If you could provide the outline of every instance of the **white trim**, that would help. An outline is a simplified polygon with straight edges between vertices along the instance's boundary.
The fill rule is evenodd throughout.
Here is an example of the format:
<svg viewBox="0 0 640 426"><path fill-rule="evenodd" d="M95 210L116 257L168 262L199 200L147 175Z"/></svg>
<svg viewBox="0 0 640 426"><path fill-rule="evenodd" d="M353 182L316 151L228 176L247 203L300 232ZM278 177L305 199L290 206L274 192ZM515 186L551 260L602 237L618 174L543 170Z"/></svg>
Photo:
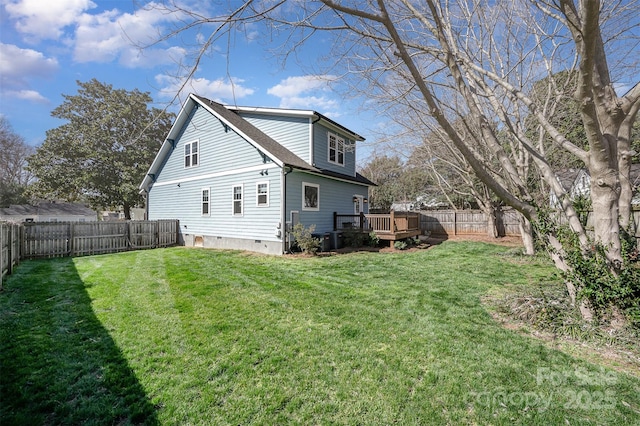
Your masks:
<svg viewBox="0 0 640 426"><path fill-rule="evenodd" d="M320 209L320 184L305 182L303 180L302 185L302 210L305 211L319 211ZM317 191L316 203L316 207L306 207L305 204L305 188L307 187L315 187Z"/></svg>
<svg viewBox="0 0 640 426"><path fill-rule="evenodd" d="M245 215L244 214L244 184L241 183L237 184L233 184L232 187L232 207L231 212L232 216L236 217ZM237 188L238 187L242 188L241 189L240 196L241 196L240 201L240 213L235 213L235 205L236 201L235 196L235 188Z"/></svg>
<svg viewBox="0 0 640 426"><path fill-rule="evenodd" d="M242 173L256 171L276 169L280 168L276 166L270 168L266 168L264 164L259 165L247 167L225 171L212 173L189 177L181 178L174 179L169 181L154 183L153 186L177 185L178 183L182 183L196 181L200 180L226 176Z"/></svg>
<svg viewBox="0 0 640 426"><path fill-rule="evenodd" d="M262 114L269 115L286 116L299 117L309 117L311 121L321 121L323 125L332 130L351 134L355 140L359 140L363 141L366 139L358 134L336 122L330 121L331 119L315 111L311 110L282 109L276 108L252 107L231 105L224 105L228 110Z"/></svg>
<svg viewBox="0 0 640 426"><path fill-rule="evenodd" d="M200 191L201 199L200 198L201 205L201 209L200 209L202 218L203 217L210 217L211 215L211 191L210 187L204 187L206 188L201 188L201 193ZM207 204L207 208L208 212L207 213L203 213L203 207L205 203L204 198L204 191L207 191L208 197Z"/></svg>
<svg viewBox="0 0 640 426"><path fill-rule="evenodd" d="M260 182L256 182L256 206L260 208L267 207L269 207L270 201L270 182L268 181L258 181ZM260 204L259 199L260 195L259 190L259 186L262 185L266 185L266 203L262 204Z"/></svg>
<svg viewBox="0 0 640 426"><path fill-rule="evenodd" d="M309 119L309 154L308 163L312 165L314 164L314 126L313 119L311 116Z"/></svg>
<svg viewBox="0 0 640 426"><path fill-rule="evenodd" d="M327 160L329 163L344 167L346 162L345 138L336 133L331 132L327 132ZM335 160L332 162L331 157L330 153L331 151L330 141L332 136L334 137L336 145L335 148ZM342 164L338 160L340 152L342 152ZM338 147L342 142L342 151L340 151Z"/></svg>

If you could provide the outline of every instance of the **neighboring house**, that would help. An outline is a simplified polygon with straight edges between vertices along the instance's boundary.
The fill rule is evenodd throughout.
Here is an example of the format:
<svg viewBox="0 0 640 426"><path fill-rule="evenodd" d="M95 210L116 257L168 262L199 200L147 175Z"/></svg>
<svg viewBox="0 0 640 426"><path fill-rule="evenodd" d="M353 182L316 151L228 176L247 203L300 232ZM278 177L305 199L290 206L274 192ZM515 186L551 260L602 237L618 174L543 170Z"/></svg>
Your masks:
<svg viewBox="0 0 640 426"><path fill-rule="evenodd" d="M590 175L586 169L567 169L557 173L558 179L561 184L569 194L571 199L585 195L590 195ZM631 184L633 190L634 196L632 200L632 205L640 207L640 164L631 164L630 176ZM557 195L551 190L550 197L550 203L551 207L559 207L559 201Z"/></svg>
<svg viewBox="0 0 640 426"><path fill-rule="evenodd" d="M101 217L103 221L119 221L126 220L124 211L119 210L117 211L101 211ZM130 209L131 220L146 220L146 208L139 208L135 207Z"/></svg>
<svg viewBox="0 0 640 426"><path fill-rule="evenodd" d="M25 222L74 222L97 221L97 213L93 210L81 204L74 203L54 202L41 202L35 205L12 205L8 208L0 208L0 221Z"/></svg>
<svg viewBox="0 0 640 426"><path fill-rule="evenodd" d="M147 199L148 220L179 219L184 245L240 249L275 254L285 253L288 249L288 231L291 225L299 222L306 226L315 225L315 233L333 232L333 213L358 214L367 212L368 189L373 183L356 172L355 142L365 139L316 111L302 110L225 106L196 95L191 94L178 115L175 122L140 187Z"/></svg>
<svg viewBox="0 0 640 426"><path fill-rule="evenodd" d="M562 186L567 192L571 199L581 195L588 195L590 191L589 187L590 183L590 177L588 173L585 169L572 169L561 170L556 173L557 179ZM551 189L549 197L550 205L553 208L560 208L560 202L555 192Z"/></svg>

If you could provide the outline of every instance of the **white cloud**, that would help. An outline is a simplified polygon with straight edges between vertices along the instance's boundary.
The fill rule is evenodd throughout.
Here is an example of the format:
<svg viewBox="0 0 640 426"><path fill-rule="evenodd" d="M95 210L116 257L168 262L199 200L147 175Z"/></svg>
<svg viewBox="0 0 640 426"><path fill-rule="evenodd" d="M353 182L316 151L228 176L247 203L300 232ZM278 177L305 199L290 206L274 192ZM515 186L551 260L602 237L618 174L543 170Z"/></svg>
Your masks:
<svg viewBox="0 0 640 426"><path fill-rule="evenodd" d="M39 93L39 92L32 90L21 90L17 91L10 91L6 92L7 97L12 97L38 103L48 104L50 101Z"/></svg>
<svg viewBox="0 0 640 426"><path fill-rule="evenodd" d="M311 109L325 111L336 110L339 106L338 102L325 94L321 94L330 90L329 84L338 78L332 75L307 75L301 76L289 77L283 80L278 84L268 89L267 93L281 98L280 103L280 108L292 108ZM330 114L335 118L338 114L334 112Z"/></svg>
<svg viewBox="0 0 640 426"><path fill-rule="evenodd" d="M194 93L218 102L232 102L237 99L252 95L255 90L242 86L244 80L235 78L210 80L203 78L197 78L191 79L181 90L181 82L172 77L165 75L157 75L156 80L162 87L159 92L159 96L163 98L172 98L179 92L179 99L185 99L189 93Z"/></svg>
<svg viewBox="0 0 640 426"><path fill-rule="evenodd" d="M90 0L47 0L47 4L43 7L43 0L9 0L5 7L10 18L15 21L15 28L24 35L27 41L36 41L44 39L64 40L63 43L72 47L74 61L82 63L93 62L106 63L118 60L125 67L144 67L149 68L160 64L179 63L186 54L185 48L177 47L166 48L163 46L147 47L159 39L163 25L182 18L178 13L166 13L152 1L133 13L123 13L117 9L107 10L100 13L85 13L97 5ZM73 28L65 31L68 26Z"/></svg>
<svg viewBox="0 0 640 426"><path fill-rule="evenodd" d="M0 73L3 77L16 78L20 79L29 76L47 76L56 71L58 67L58 61L54 58L47 58L40 52L30 49L23 49L15 45L0 43Z"/></svg>
<svg viewBox="0 0 640 426"><path fill-rule="evenodd" d="M24 34L37 40L46 39L57 39L62 35L64 27L74 24L84 11L96 7L96 4L89 0L48 0L45 5L42 0L11 0L4 6L10 18L16 20L16 30Z"/></svg>
<svg viewBox="0 0 640 426"><path fill-rule="evenodd" d="M3 95L40 102L46 101L39 93L29 89L29 78L36 77L45 78L49 77L58 70L58 61L54 58L47 58L40 52L30 49L23 49L15 45L0 43L0 85Z"/></svg>
<svg viewBox="0 0 640 426"><path fill-rule="evenodd" d="M126 13L122 14L115 9L96 15L86 14L79 18L76 30L76 43L74 51L74 59L79 62L110 62L118 59L122 65L130 68L139 67L145 67L149 68L160 64L177 63L186 55L186 50L180 47L156 48L147 47L159 38L159 29L161 25L178 18L175 14L168 15L152 8L138 9L134 14Z"/></svg>

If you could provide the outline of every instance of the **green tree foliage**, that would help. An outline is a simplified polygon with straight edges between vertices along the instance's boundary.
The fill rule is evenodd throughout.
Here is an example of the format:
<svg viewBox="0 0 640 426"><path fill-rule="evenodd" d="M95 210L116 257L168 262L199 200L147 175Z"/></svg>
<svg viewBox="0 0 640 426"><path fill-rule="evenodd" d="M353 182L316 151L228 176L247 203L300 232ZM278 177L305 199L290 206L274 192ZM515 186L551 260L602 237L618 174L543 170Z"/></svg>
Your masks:
<svg viewBox="0 0 640 426"><path fill-rule="evenodd" d="M418 196L423 195L428 182L428 177L423 167L413 166L406 164L397 156L376 156L360 170L361 174L379 185L370 189L370 206L375 209L388 210L394 202L414 202Z"/></svg>
<svg viewBox="0 0 640 426"><path fill-rule="evenodd" d="M52 112L53 117L68 121L60 127L47 131L46 140L29 159L28 167L38 179L33 188L33 193L43 198L71 200L85 199L95 208L123 208L126 217L130 219L130 209L144 202L138 192L138 187L169 130L174 116L156 108L147 108L152 101L149 93L136 90L113 89L111 85L93 79L88 82L78 82L79 89L77 95L64 95L65 101Z"/></svg>
<svg viewBox="0 0 640 426"><path fill-rule="evenodd" d="M27 186L31 180L31 176L25 169L27 157L33 152L33 148L26 143L23 137L15 133L8 120L4 117L0 117L0 207L7 207L12 204L22 204L28 201L25 192Z"/></svg>

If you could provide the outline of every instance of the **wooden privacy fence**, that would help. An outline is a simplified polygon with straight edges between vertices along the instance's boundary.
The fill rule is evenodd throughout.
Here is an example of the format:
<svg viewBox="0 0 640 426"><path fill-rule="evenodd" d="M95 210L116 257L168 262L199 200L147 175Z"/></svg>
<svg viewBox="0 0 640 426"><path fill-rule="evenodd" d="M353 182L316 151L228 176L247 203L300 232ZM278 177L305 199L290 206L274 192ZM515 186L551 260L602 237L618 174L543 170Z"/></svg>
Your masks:
<svg viewBox="0 0 640 426"><path fill-rule="evenodd" d="M1 249L0 266L2 277L11 273L11 268L23 259L93 255L139 249L145 249L170 246L178 243L179 224L177 220L160 220L156 221L96 222L39 222L16 224L0 223L1 234L0 245Z"/></svg>
<svg viewBox="0 0 640 426"><path fill-rule="evenodd" d="M475 235L488 234L489 221L487 215L479 210L436 210L432 211L421 211L421 229L433 234L460 235ZM509 210L496 211L496 218L497 232L499 236L520 236L520 234L517 211Z"/></svg>
<svg viewBox="0 0 640 426"><path fill-rule="evenodd" d="M0 223L0 288L2 288L2 282L5 276L11 274L13 269L20 261L20 251L21 241L20 237L21 233L21 226L17 224Z"/></svg>

